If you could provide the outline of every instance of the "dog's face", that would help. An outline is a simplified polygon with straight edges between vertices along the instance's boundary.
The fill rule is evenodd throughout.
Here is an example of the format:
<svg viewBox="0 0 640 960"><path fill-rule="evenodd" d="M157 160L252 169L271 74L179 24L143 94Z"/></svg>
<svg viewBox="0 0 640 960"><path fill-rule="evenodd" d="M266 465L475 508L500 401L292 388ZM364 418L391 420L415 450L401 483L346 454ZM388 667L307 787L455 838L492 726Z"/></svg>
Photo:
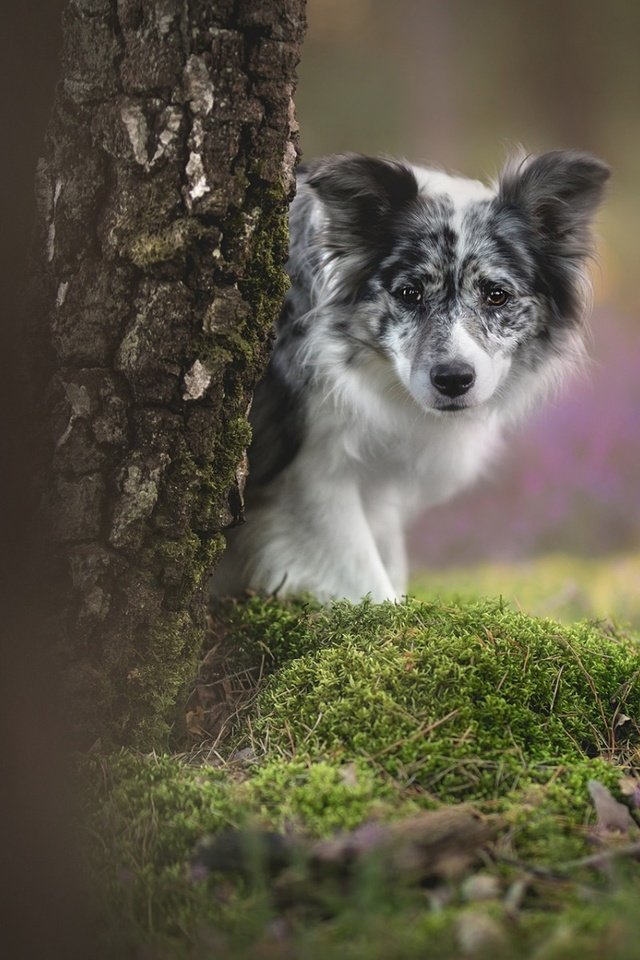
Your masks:
<svg viewBox="0 0 640 960"><path fill-rule="evenodd" d="M581 153L558 151L510 166L495 187L393 162L350 155L318 161L304 178L320 212L317 240L322 251L315 259L321 297L328 301L336 318L335 334L349 344L349 363L357 363L372 351L384 359L421 409L438 414L460 415L462 411L514 402L524 383L548 380L550 371L579 345L584 311L585 264L591 249L590 225L608 177L608 168L599 160Z"/></svg>

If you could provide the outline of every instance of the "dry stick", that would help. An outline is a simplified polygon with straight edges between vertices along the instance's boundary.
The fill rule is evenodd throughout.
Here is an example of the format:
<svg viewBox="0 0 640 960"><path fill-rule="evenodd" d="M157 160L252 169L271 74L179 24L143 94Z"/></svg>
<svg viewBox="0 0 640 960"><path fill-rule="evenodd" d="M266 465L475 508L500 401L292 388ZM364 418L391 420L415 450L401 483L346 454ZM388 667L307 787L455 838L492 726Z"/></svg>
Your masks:
<svg viewBox="0 0 640 960"><path fill-rule="evenodd" d="M564 865L563 869L575 869L585 867L597 866L608 863L612 860L623 857L627 857L640 856L640 841L636 841L617 847L613 847L595 854L568 862Z"/></svg>
<svg viewBox="0 0 640 960"><path fill-rule="evenodd" d="M565 664L562 664L558 673L554 687L551 704L549 710L549 714L553 711L559 689L562 674L564 670Z"/></svg>
<svg viewBox="0 0 640 960"><path fill-rule="evenodd" d="M546 879L566 882L568 878L563 874L554 869L527 863L518 859L501 855L497 855L495 859L498 862L521 870L534 876Z"/></svg>
<svg viewBox="0 0 640 960"><path fill-rule="evenodd" d="M495 857L497 861L523 870L533 875L552 880L565 881L569 879L566 875L568 871L578 869L603 865L609 863L613 860L624 857L640 856L640 840L635 842L608 849L595 854L556 865L552 868L527 863L517 859L499 855Z"/></svg>

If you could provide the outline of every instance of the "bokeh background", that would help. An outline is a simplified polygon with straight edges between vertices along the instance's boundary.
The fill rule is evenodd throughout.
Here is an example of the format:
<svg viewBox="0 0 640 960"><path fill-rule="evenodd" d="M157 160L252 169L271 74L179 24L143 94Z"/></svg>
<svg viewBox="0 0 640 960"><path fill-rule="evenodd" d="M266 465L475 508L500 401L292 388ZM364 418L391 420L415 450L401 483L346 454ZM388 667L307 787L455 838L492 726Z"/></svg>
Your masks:
<svg viewBox="0 0 640 960"><path fill-rule="evenodd" d="M486 481L442 508L430 511L414 529L411 542L416 592L504 593L530 610L562 616L611 614L640 623L640 268L637 233L640 222L640 4L635 0L482 0L308 0L309 30L301 65L297 104L304 157L344 150L392 154L479 178L494 176L513 144L523 144L531 153L559 147L585 148L608 160L614 172L608 200L598 222L599 258L592 271L595 294L591 369L509 438L503 457Z"/></svg>

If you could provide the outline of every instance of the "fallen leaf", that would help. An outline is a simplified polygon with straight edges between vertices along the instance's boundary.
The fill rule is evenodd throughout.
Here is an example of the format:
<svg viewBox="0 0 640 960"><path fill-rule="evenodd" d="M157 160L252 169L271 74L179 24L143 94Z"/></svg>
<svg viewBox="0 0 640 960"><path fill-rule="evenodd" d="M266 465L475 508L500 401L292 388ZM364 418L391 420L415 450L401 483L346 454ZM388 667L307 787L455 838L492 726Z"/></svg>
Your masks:
<svg viewBox="0 0 640 960"><path fill-rule="evenodd" d="M630 722L631 719L632 718L622 713L618 715L615 725L616 728Z"/></svg>
<svg viewBox="0 0 640 960"><path fill-rule="evenodd" d="M205 712L203 708L198 706L193 709L186 712L185 719L186 727L189 734L196 735L201 735L203 732L203 723L205 716Z"/></svg>
<svg viewBox="0 0 640 960"><path fill-rule="evenodd" d="M489 950L504 947L506 940L505 933L499 922L487 913L476 908L470 908L458 917L455 928L456 938L459 948L463 954L472 955L482 952L484 956Z"/></svg>
<svg viewBox="0 0 640 960"><path fill-rule="evenodd" d="M638 826L631 815L628 807L615 799L607 788L597 780L590 780L587 786L596 811L597 818L596 833L600 838L607 838L614 834L621 834L628 837L630 831Z"/></svg>
<svg viewBox="0 0 640 960"><path fill-rule="evenodd" d="M353 763L346 763L340 767L339 776L341 783L348 787L355 788L358 786L358 773L356 765Z"/></svg>
<svg viewBox="0 0 640 960"><path fill-rule="evenodd" d="M488 873L477 873L465 879L461 886L461 894L464 899L468 901L474 901L489 900L498 898L500 894L500 883L497 877Z"/></svg>
<svg viewBox="0 0 640 960"><path fill-rule="evenodd" d="M632 808L640 808L640 779L626 776L628 777L622 777L619 781L619 786L622 794L627 797Z"/></svg>

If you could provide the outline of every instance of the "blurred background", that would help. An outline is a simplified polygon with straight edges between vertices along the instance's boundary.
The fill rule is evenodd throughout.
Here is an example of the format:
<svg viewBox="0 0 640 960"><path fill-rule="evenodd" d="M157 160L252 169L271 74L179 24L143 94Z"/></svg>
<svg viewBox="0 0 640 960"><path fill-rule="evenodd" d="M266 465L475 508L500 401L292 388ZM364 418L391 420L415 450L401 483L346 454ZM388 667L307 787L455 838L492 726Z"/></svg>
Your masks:
<svg viewBox="0 0 640 960"><path fill-rule="evenodd" d="M592 268L595 297L591 370L510 437L503 456L486 481L444 507L429 512L413 531L411 546L415 576L413 591L424 595L501 593L530 611L567 618L611 615L640 625L640 354L638 225L640 221L640 55L640 4L635 0L536 0L393 0L308 0L309 30L302 57L297 105L303 156L346 150L392 154L480 179L496 175L512 145L523 144L530 153L566 146L590 150L610 162L614 174L609 196L598 223L599 258Z"/></svg>

